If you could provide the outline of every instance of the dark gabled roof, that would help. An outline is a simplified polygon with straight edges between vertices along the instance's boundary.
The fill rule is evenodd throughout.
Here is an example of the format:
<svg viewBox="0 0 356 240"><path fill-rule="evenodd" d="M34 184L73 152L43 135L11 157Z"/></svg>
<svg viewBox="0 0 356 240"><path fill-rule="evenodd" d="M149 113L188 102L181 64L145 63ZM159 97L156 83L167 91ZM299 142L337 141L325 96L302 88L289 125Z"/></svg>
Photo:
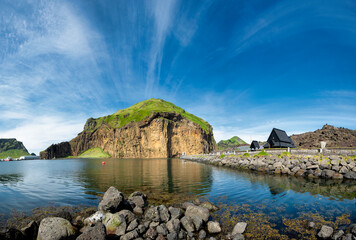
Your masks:
<svg viewBox="0 0 356 240"><path fill-rule="evenodd" d="M254 142L253 140L250 146L250 148L259 149L260 147L257 141L254 140Z"/></svg>
<svg viewBox="0 0 356 240"><path fill-rule="evenodd" d="M284 130L276 129L278 128L273 128L272 132L273 130L276 134L279 140L279 141L289 143L293 142L292 141L288 136Z"/></svg>
<svg viewBox="0 0 356 240"><path fill-rule="evenodd" d="M286 147L290 147L294 148L295 146L291 138L287 135L285 131L280 129L274 128L273 128L269 137L267 141L267 144L263 147L267 148Z"/></svg>

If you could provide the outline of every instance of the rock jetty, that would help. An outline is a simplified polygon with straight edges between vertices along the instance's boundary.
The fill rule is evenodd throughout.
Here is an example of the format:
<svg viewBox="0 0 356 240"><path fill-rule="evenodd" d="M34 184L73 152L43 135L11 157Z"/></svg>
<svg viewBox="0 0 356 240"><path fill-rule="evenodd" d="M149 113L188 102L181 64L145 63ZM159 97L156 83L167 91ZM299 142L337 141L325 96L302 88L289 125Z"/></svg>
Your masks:
<svg viewBox="0 0 356 240"><path fill-rule="evenodd" d="M30 222L26 227L19 230L12 228L0 231L0 238L5 240L12 239L62 240L66 239L89 240L98 240L111 239L130 240L134 239L139 240L177 240L179 239L196 240L210 239L208 240L223 239L230 240L245 239L244 235L248 224L245 222L237 222L228 234L222 232L222 227L219 222L212 219L211 212L219 209L208 201L204 202L199 201L185 202L179 207L161 205L157 206L154 205L148 206L147 196L140 192L134 192L127 198L119 190L114 187L110 187L104 195L102 200L99 204L97 211L88 217L78 216L73 220L71 216L65 214L61 217L48 217L44 218L38 223L34 221ZM338 230L324 224L317 232L318 237L322 239L356 239L356 225L354 224L348 229ZM315 224L311 221L308 228L315 228Z"/></svg>
<svg viewBox="0 0 356 240"><path fill-rule="evenodd" d="M323 178L339 180L356 180L356 164L355 157L347 157L334 155L325 157L320 155L313 156L291 155L286 152L288 154L282 154L278 156L272 156L267 154L261 155L256 154L251 156L247 153L243 155L230 155L226 156L222 155L205 155L181 156L182 159L209 164L237 169L254 171L272 174L284 174L297 177L316 178Z"/></svg>

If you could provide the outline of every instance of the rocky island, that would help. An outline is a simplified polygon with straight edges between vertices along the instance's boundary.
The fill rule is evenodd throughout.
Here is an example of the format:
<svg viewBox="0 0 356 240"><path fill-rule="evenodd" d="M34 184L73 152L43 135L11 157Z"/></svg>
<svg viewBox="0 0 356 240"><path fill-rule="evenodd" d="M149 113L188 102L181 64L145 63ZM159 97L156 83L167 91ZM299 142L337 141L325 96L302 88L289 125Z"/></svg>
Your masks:
<svg viewBox="0 0 356 240"><path fill-rule="evenodd" d="M61 158L71 156L79 156L87 151L95 151L109 155L116 158L157 158L176 157L185 153L190 155L208 153L215 149L215 142L211 125L202 119L169 102L159 99L150 99L138 103L126 109L120 110L113 114L95 119L93 118L88 119L82 132L76 137L70 141L52 145L40 154L42 159Z"/></svg>

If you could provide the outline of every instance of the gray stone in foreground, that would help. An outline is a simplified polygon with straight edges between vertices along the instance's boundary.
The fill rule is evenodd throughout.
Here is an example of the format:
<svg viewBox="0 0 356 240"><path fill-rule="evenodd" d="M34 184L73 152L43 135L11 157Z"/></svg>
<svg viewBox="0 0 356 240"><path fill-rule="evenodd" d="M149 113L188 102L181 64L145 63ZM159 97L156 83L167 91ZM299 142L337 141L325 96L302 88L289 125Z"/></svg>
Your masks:
<svg viewBox="0 0 356 240"><path fill-rule="evenodd" d="M343 230L339 230L339 231L335 233L332 237L333 240L336 240L341 239L342 235L343 237L344 231Z"/></svg>
<svg viewBox="0 0 356 240"><path fill-rule="evenodd" d="M245 229L246 229L247 223L243 222L241 222L237 223L234 227L233 231L232 232L232 236L236 236L235 235L244 233Z"/></svg>
<svg viewBox="0 0 356 240"><path fill-rule="evenodd" d="M314 228L315 227L315 223L313 222L309 222L308 227L310 228Z"/></svg>
<svg viewBox="0 0 356 240"><path fill-rule="evenodd" d="M178 238L178 237L177 233L173 232L175 233L169 233L167 236L167 240L177 240Z"/></svg>
<svg viewBox="0 0 356 240"><path fill-rule="evenodd" d="M107 234L110 235L114 235L121 236L125 234L127 225L126 221L124 216L117 213L113 214L109 213L107 213L105 218L103 221L104 226L105 224Z"/></svg>
<svg viewBox="0 0 356 240"><path fill-rule="evenodd" d="M168 233L168 232L167 228L165 224L159 224L161 225L157 226L156 230L158 233L164 235L162 236L166 236Z"/></svg>
<svg viewBox="0 0 356 240"><path fill-rule="evenodd" d="M154 221L159 222L160 220L160 215L158 209L158 207L149 207L151 208L147 209L144 216L146 220Z"/></svg>
<svg viewBox="0 0 356 240"><path fill-rule="evenodd" d="M105 226L100 222L98 222L94 224L96 225L91 226L87 226L84 231L77 239L78 240L105 240L106 236L106 231Z"/></svg>
<svg viewBox="0 0 356 240"><path fill-rule="evenodd" d="M322 238L326 239L327 238L331 237L331 236L333 233L333 228L329 227L330 226L323 225L321 229L318 234L319 237Z"/></svg>
<svg viewBox="0 0 356 240"><path fill-rule="evenodd" d="M244 236L240 233L238 234L236 234L233 238L233 240L244 240Z"/></svg>
<svg viewBox="0 0 356 240"><path fill-rule="evenodd" d="M221 232L221 228L219 222L213 221L209 221L207 225L208 231L210 233L219 233Z"/></svg>
<svg viewBox="0 0 356 240"><path fill-rule="evenodd" d="M342 240L356 240L356 237L354 236L350 233L348 234L346 234L344 239Z"/></svg>
<svg viewBox="0 0 356 240"><path fill-rule="evenodd" d="M191 217L196 216L200 218L205 222L207 222L209 218L210 214L208 209L199 206L195 206L195 205L193 206L188 206L185 213L185 216L187 216Z"/></svg>
<svg viewBox="0 0 356 240"><path fill-rule="evenodd" d="M139 235L137 231L137 229L136 229L132 231L127 233L120 238L120 240L128 240L137 239L135 238L139 237Z"/></svg>
<svg viewBox="0 0 356 240"><path fill-rule="evenodd" d="M180 228L180 223L179 219L175 219L168 221L166 225L167 228L170 233L179 232L181 227Z"/></svg>
<svg viewBox="0 0 356 240"><path fill-rule="evenodd" d="M74 237L75 235L75 231L71 224L68 220L62 218L54 217L50 217L48 218L44 218L41 222L39 228L37 239L40 240L54 240L69 239Z"/></svg>
<svg viewBox="0 0 356 240"><path fill-rule="evenodd" d="M136 219L132 221L127 228L128 233L129 232L135 229L139 224L137 219Z"/></svg>
<svg viewBox="0 0 356 240"><path fill-rule="evenodd" d="M183 212L182 209L178 208L170 207L168 208L171 215L171 220L174 219L179 219L183 216Z"/></svg>
<svg viewBox="0 0 356 240"><path fill-rule="evenodd" d="M109 212L115 212L119 210L120 205L122 205L124 200L124 195L115 188L116 187L111 186L105 193L102 200L99 204L98 209L100 211Z"/></svg>
<svg viewBox="0 0 356 240"><path fill-rule="evenodd" d="M166 206L162 205L160 205L159 207L158 205L159 217L160 215L160 220L164 222L168 222L170 219L170 214Z"/></svg>
<svg viewBox="0 0 356 240"><path fill-rule="evenodd" d="M192 217L186 216L184 216L180 221L184 229L188 232L194 232L195 228L194 229L194 224L191 218Z"/></svg>
<svg viewBox="0 0 356 240"><path fill-rule="evenodd" d="M344 173L344 178L348 179L352 179L356 180L356 172L351 171L347 172L345 175Z"/></svg>
<svg viewBox="0 0 356 240"><path fill-rule="evenodd" d="M199 231L199 236L198 234L199 238L200 239L205 239L207 234L206 233L203 229Z"/></svg>

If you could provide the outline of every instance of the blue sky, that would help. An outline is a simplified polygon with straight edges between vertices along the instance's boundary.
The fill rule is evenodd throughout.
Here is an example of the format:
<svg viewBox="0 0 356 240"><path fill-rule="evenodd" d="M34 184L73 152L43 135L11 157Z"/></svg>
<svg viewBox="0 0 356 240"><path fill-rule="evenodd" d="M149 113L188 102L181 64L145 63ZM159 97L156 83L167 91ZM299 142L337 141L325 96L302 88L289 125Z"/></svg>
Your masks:
<svg viewBox="0 0 356 240"><path fill-rule="evenodd" d="M313 131L322 127L325 123L355 129L356 125L356 2L352 0L290 0L286 1L228 0L181 1L167 0L157 1L129 0L23 1L0 0L0 137L14 137L23 142L29 151L37 153L53 143L69 140L81 131L87 118L107 115L149 98L163 98L208 121L213 127L216 140L226 139L236 135L249 142L254 139L265 140L273 127L284 129L289 134Z"/></svg>

